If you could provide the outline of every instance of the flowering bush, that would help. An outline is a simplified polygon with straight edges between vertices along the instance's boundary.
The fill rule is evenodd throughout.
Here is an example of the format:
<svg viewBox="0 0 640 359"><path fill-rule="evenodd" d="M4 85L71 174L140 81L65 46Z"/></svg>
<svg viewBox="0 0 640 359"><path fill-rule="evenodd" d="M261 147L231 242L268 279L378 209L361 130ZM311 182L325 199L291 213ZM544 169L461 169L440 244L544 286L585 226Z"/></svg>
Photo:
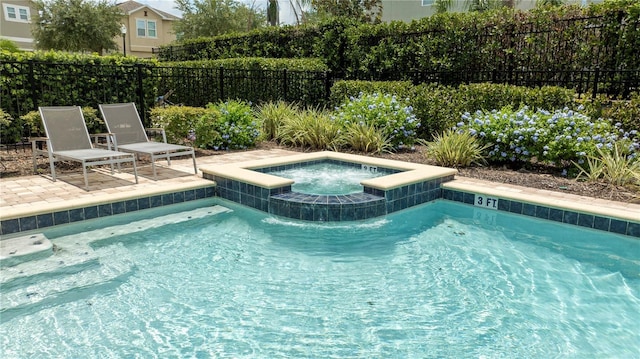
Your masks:
<svg viewBox="0 0 640 359"><path fill-rule="evenodd" d="M241 149L245 149L254 145L257 138L260 134L250 106L242 101L230 101L222 103L215 104L209 104L205 114L198 120L195 130L195 139L197 147L206 148L210 148L216 150Z"/></svg>
<svg viewBox="0 0 640 359"><path fill-rule="evenodd" d="M463 120L456 125L457 130L467 131L481 139L485 143L490 145L487 160L495 162L527 162L534 158L541 162L558 165L574 162L582 164L587 157L596 153L598 148L611 149L617 141L624 143L630 156L636 157L640 147L637 140L631 139L637 131L624 132L619 124L613 125L607 121L592 121L588 116L566 108L552 113L544 110L534 111L525 106L517 111L508 108L486 112L478 111L473 115L466 113L462 116Z"/></svg>
<svg viewBox="0 0 640 359"><path fill-rule="evenodd" d="M340 105L336 109L334 117L336 121L342 123L345 127L355 123L361 126L372 126L383 131L384 135L388 137L389 141L394 148L398 149L414 146L417 135L416 131L420 126L420 122L413 113L413 108L404 101L397 100L395 96L390 95L368 94L361 94L357 98L351 97L349 101Z"/></svg>

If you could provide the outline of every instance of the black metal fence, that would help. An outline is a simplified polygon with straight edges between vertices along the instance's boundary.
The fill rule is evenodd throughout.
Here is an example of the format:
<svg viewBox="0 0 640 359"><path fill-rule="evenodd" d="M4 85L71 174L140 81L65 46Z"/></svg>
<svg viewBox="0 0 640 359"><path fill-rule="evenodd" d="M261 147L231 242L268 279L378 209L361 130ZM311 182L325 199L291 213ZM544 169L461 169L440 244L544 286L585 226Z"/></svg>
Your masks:
<svg viewBox="0 0 640 359"><path fill-rule="evenodd" d="M100 103L135 102L144 119L149 108L156 105L161 96L171 93L170 102L188 106L200 106L226 99L237 99L257 103L281 100L313 106L324 105L328 100L332 80L327 72L317 71L273 70L250 70L218 68L157 67L140 64L132 65L95 65L64 63L0 61L0 107L15 118L34 110L40 106L73 105L97 107Z"/></svg>
<svg viewBox="0 0 640 359"><path fill-rule="evenodd" d="M323 106L328 104L333 79L328 72L316 71L274 70L178 67L155 67L147 65L97 65L38 62L0 62L0 108L16 118L41 106L60 105L75 105L97 107L99 103L135 102L145 119L149 108L156 105L159 97L171 93L169 102L190 106L200 106L226 99L237 99L257 103L280 100L311 106ZM483 82L500 83L527 86L540 86L551 85L574 89L577 93L592 96L603 94L625 99L631 92L640 91L640 70L614 70L596 69L569 71L456 71L395 73L392 79L409 79L416 84L426 82L453 85Z"/></svg>
<svg viewBox="0 0 640 359"><path fill-rule="evenodd" d="M170 102L193 106L204 106L209 103L230 99L238 99L256 103L280 100L312 106L324 105L328 101L332 82L328 72L316 71L249 69L230 69L222 67L216 68L170 67L165 66L155 68L154 75L158 81L159 94L171 92Z"/></svg>

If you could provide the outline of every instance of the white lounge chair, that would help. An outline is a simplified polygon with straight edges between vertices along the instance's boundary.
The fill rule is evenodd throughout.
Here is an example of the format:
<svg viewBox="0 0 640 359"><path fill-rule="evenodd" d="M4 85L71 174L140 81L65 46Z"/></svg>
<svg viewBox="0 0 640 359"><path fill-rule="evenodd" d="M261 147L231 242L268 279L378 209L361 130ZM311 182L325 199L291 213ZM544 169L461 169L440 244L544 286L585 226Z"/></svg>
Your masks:
<svg viewBox="0 0 640 359"><path fill-rule="evenodd" d="M53 181L56 181L55 162L62 160L80 162L83 168L83 172L86 190L89 189L87 171L87 167L107 164L111 165L111 173L115 172L113 165L128 162L132 162L136 184L138 181L136 165L134 155L130 153L111 150L110 141L107 149L94 148L84 120L81 108L77 106L58 106L54 107L38 107L47 137L43 139L35 139L32 143L34 172L37 172L37 165L36 156L41 155L48 156ZM39 150L36 145L37 141L46 141L47 151Z"/></svg>
<svg viewBox="0 0 640 359"><path fill-rule="evenodd" d="M106 125L109 133L115 136L114 142L116 150L136 153L150 156L153 172L154 179L157 179L155 162L158 158L162 159L166 158L169 166L171 157L188 155L192 155L194 171L197 175L197 171L195 153L192 147L167 143L166 136L164 129L149 129L152 130L161 131L163 142L150 141L148 138L134 103L119 103L115 104L101 104L99 107Z"/></svg>

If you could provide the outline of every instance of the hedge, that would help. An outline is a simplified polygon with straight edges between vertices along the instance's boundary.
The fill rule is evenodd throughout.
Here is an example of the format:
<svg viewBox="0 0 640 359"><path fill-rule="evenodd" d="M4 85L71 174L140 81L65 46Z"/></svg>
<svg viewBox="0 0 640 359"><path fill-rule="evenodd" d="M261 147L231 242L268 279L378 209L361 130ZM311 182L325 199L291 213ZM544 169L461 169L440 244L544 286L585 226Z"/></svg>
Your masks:
<svg viewBox="0 0 640 359"><path fill-rule="evenodd" d="M565 107L578 106L575 102L575 91L558 87L547 87L532 88L510 85L484 83L455 86L447 86L435 84L425 84L414 86L407 82L393 82L339 81L334 84L331 93L332 105L336 106L345 99L351 97L356 97L361 93L374 93L393 94L401 98L408 98L416 117L422 122L420 137L430 140L433 135L441 132L457 123L465 112L473 113L479 110L487 110L500 109L506 106L517 108L526 105L531 108L560 109Z"/></svg>
<svg viewBox="0 0 640 359"><path fill-rule="evenodd" d="M335 76L347 79L374 80L410 79L421 82L437 79L440 83L460 84L471 78L497 81L513 81L519 76L527 76L521 81L548 81L570 82L576 80L565 74L558 74L564 71L607 70L640 70L640 58L636 53L640 45L640 2L633 0L620 0L591 5L585 8L573 5L551 8L537 8L528 12L506 9L484 12L452 13L440 14L409 23L395 22L373 25L356 23L351 20L336 19L317 25L258 30L240 35L228 35L207 39L190 40L180 45L163 46L160 50L160 60L183 60L262 56L269 57L321 57ZM625 75L613 74L609 82L623 81Z"/></svg>

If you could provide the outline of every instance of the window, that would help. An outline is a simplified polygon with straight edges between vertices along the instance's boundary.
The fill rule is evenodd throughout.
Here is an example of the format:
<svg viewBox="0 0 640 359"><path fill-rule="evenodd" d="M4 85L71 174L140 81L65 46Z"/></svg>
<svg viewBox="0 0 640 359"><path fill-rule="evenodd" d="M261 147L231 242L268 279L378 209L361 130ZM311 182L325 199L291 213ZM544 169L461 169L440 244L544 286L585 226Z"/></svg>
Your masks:
<svg viewBox="0 0 640 359"><path fill-rule="evenodd" d="M29 22L30 18L30 14L29 13L30 9L28 7L20 6L9 4L3 4L5 18L7 21L24 22Z"/></svg>
<svg viewBox="0 0 640 359"><path fill-rule="evenodd" d="M143 20L138 19L136 20L137 36L140 37L146 37L155 38L157 37L156 22L157 21L149 20Z"/></svg>
<svg viewBox="0 0 640 359"><path fill-rule="evenodd" d="M430 6L434 4L434 0L422 0L422 6Z"/></svg>

